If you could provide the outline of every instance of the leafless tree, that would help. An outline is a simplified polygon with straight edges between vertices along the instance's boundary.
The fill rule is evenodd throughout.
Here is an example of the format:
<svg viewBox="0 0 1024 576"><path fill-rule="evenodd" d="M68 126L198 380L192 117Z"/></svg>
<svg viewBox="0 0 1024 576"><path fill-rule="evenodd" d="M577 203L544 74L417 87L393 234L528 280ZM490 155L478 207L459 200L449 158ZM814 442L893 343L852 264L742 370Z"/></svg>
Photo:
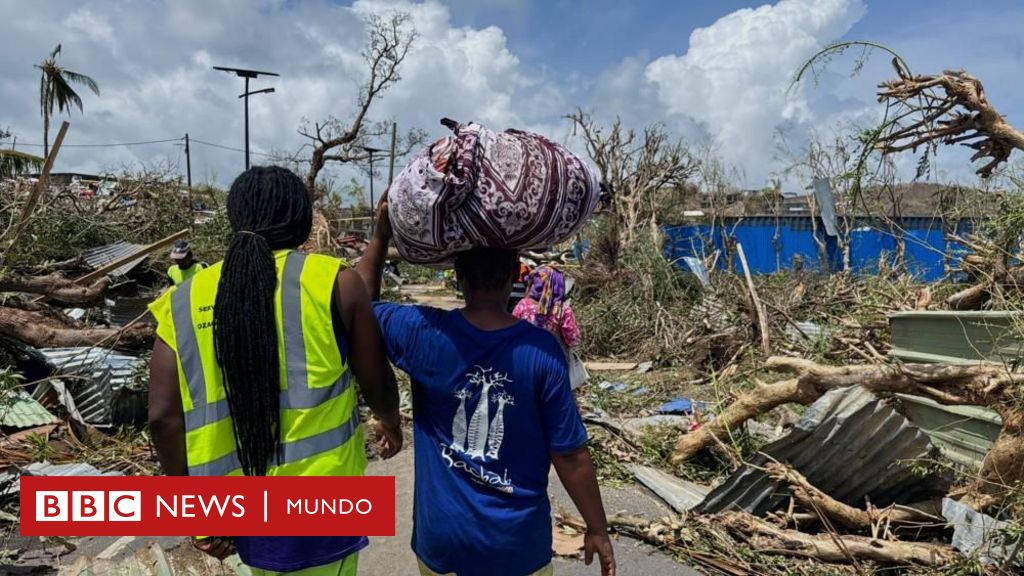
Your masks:
<svg viewBox="0 0 1024 576"><path fill-rule="evenodd" d="M612 196L612 212L623 247L630 246L638 240L637 232L647 223L653 238L658 239L658 203L663 194L681 185L698 170L698 161L693 157L684 141L672 140L663 124L652 124L639 133L624 127L618 118L609 128L602 127L594 121L590 115L579 109L567 117L574 124L574 130L584 138L590 158L598 166L606 186L610 187Z"/></svg>
<svg viewBox="0 0 1024 576"><path fill-rule="evenodd" d="M314 122L312 127L306 124L299 129L299 133L311 140L312 152L306 179L307 187L315 199L322 196L316 185L318 176L328 162L361 163L368 159L363 147L391 133L391 122L371 122L368 117L371 106L382 94L401 80L400 69L417 35L411 25L409 15L400 11L388 16L372 15L367 20L368 38L362 54L368 69L368 76L360 89L355 112L350 120L344 121L334 116L329 116L323 121ZM424 134L418 130L412 130L400 138L399 153L404 154L424 140Z"/></svg>

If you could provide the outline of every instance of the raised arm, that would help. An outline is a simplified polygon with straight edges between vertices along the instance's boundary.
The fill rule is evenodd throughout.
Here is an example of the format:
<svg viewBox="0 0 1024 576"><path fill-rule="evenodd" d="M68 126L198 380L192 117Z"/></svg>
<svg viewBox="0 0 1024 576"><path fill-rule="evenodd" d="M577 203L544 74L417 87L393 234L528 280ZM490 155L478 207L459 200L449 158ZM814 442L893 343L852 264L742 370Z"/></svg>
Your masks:
<svg viewBox="0 0 1024 576"><path fill-rule="evenodd" d="M381 200L377 210L376 225L373 235L365 251L356 266L356 271L362 279L371 300L376 302L380 298L382 274L388 251L388 247L392 234L388 211L387 194Z"/></svg>
<svg viewBox="0 0 1024 576"><path fill-rule="evenodd" d="M369 296L360 275L350 269L339 274L336 294L336 305L340 311L345 325L350 354L350 364L365 401L380 422L377 432L381 439L381 453L384 458L389 458L400 450L403 442L399 409L399 395L395 378L387 360L378 321L371 307Z"/></svg>

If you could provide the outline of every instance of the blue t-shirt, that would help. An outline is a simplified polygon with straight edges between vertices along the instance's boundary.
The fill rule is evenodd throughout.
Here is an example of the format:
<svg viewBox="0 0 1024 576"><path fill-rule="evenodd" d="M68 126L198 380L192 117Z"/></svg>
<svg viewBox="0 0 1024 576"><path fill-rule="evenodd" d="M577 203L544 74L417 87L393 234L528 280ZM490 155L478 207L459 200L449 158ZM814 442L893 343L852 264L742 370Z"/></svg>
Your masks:
<svg viewBox="0 0 1024 576"><path fill-rule="evenodd" d="M414 414L415 474L413 550L432 571L460 576L525 576L547 565L552 560L550 503L547 494L550 453L572 451L586 444L587 436L570 387L564 351L551 334L524 321L496 331L477 330L460 312L377 302L375 307L391 362L411 376Z"/></svg>
<svg viewBox="0 0 1024 576"><path fill-rule="evenodd" d="M259 569L282 572L291 572L333 563L357 552L368 545L368 539L364 536L286 536L264 537L259 536L241 537L235 536L233 540L242 561L247 565Z"/></svg>

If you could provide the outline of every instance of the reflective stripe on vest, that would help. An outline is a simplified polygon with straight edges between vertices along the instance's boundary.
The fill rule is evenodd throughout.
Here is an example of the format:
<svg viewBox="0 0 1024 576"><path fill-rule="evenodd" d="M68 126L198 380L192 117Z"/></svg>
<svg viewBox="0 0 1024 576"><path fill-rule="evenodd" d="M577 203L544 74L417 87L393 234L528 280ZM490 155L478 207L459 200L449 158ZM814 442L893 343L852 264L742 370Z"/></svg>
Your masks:
<svg viewBox="0 0 1024 576"><path fill-rule="evenodd" d="M286 255L281 278L281 312L279 318L283 334L286 387L280 394L280 410L313 409L341 395L352 386L351 373L346 367L333 385L310 388L306 352L306 336L303 331L302 290L301 278L308 256L294 251ZM186 432L193 432L231 417L226 397L212 402L207 400L207 385L199 343L195 337L192 298L193 281L189 278L171 296L171 313L176 330L175 341L178 356L192 402L192 409L185 411ZM308 436L292 440L285 440L283 430L276 466L295 462L342 447L359 431L358 404L354 402L350 416L337 426ZM241 469L236 449L207 462L195 463L190 460L189 475L228 475ZM362 454L363 446L353 448Z"/></svg>

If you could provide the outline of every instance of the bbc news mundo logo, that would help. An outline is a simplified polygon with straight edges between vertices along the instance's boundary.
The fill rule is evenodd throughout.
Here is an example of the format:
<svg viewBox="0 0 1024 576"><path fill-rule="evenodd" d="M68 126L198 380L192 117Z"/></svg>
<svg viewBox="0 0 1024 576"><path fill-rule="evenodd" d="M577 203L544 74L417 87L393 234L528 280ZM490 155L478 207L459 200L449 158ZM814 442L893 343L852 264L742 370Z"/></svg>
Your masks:
<svg viewBox="0 0 1024 576"><path fill-rule="evenodd" d="M141 522L141 509L142 495L141 491L91 491L36 491L35 496L35 520L41 522L65 522L69 521L80 522Z"/></svg>
<svg viewBox="0 0 1024 576"><path fill-rule="evenodd" d="M177 536L195 534L243 536L390 536L395 534L394 477L79 477L67 476L41 477L20 477L20 533L24 536Z"/></svg>

